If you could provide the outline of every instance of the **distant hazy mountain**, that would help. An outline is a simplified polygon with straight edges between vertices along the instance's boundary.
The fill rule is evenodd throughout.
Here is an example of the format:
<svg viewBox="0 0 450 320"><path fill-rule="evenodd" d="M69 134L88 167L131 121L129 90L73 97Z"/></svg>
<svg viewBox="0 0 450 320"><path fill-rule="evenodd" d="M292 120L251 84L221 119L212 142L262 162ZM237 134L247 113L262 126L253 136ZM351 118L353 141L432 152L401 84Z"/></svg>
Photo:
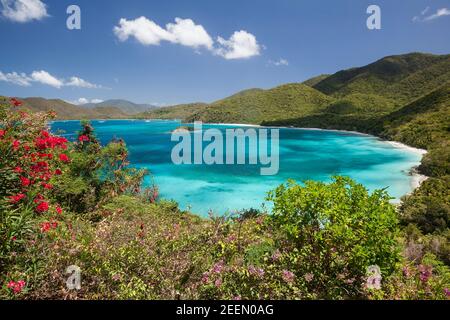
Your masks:
<svg viewBox="0 0 450 320"><path fill-rule="evenodd" d="M86 108L69 103L59 99L46 99L38 97L22 98L23 104L22 108L34 112L43 112L52 110L57 112L57 119L100 119L123 118L129 117L130 116L116 107L104 107L100 106L92 108Z"/></svg>
<svg viewBox="0 0 450 320"><path fill-rule="evenodd" d="M97 107L114 107L122 111L127 114L132 115L155 109L158 107L148 104L137 104L126 100L118 99L113 99L111 100L107 100L100 103L90 103L81 105L82 107L91 109Z"/></svg>

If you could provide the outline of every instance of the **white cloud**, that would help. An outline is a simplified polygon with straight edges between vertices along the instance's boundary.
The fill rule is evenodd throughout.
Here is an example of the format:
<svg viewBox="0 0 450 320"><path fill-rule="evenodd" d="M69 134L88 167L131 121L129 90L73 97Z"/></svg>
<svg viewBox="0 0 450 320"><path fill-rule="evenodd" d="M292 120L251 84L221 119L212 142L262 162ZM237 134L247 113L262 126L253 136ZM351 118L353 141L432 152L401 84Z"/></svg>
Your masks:
<svg viewBox="0 0 450 320"><path fill-rule="evenodd" d="M171 34L166 30L162 28L158 25L152 21L142 16L134 20L127 20L123 18L119 20L119 26L114 26L114 34L118 37L120 41L126 41L129 37L133 37L137 40L144 45L158 45L162 40L171 41L173 38Z"/></svg>
<svg viewBox="0 0 450 320"><path fill-rule="evenodd" d="M33 82L39 83L51 86L59 89L64 86L77 87L91 89L97 89L101 88L108 89L100 85L94 84L75 76L71 77L66 82L64 79L60 79L52 75L48 72L44 70L39 71L34 71L29 75L22 73L13 72L9 73L4 73L0 71L0 81L4 81L21 86L31 86Z"/></svg>
<svg viewBox="0 0 450 320"><path fill-rule="evenodd" d="M28 22L34 20L40 20L48 16L46 6L42 1L38 0L0 0L3 7L2 11L2 15L6 18L13 21L23 23Z"/></svg>
<svg viewBox="0 0 450 320"><path fill-rule="evenodd" d="M196 25L191 19L187 19L175 18L175 24L171 23L167 24L166 27L167 31L173 36L175 40L174 42L186 46L197 48L202 46L210 50L213 48L213 39L209 35L202 25Z"/></svg>
<svg viewBox="0 0 450 320"><path fill-rule="evenodd" d="M114 32L120 41L126 41L129 37L133 37L139 42L144 45L159 45L161 41L166 41L191 47L197 48L202 46L208 49L212 49L213 41L202 25L197 25L190 19L175 18L175 23L170 23L166 25L166 28L163 28L152 21L143 16L133 20L120 19L119 26L114 26Z"/></svg>
<svg viewBox="0 0 450 320"><path fill-rule="evenodd" d="M80 98L76 101L77 102L75 103L80 105L89 103L89 100L85 98Z"/></svg>
<svg viewBox="0 0 450 320"><path fill-rule="evenodd" d="M260 47L254 35L243 30L234 32L232 36L228 40L218 37L217 41L220 46L215 53L227 59L239 59L252 57L260 54Z"/></svg>
<svg viewBox="0 0 450 320"><path fill-rule="evenodd" d="M424 18L424 21L428 21L432 20L445 16L449 16L450 14L450 9L447 8L437 9L436 13L433 14Z"/></svg>
<svg viewBox="0 0 450 320"><path fill-rule="evenodd" d="M420 16L417 16L413 17L412 21L415 22L421 22L434 20L444 16L449 16L450 14L450 9L446 8L442 8L437 10L435 13L428 16L424 16L428 13L430 9L430 7L427 7L422 11Z"/></svg>
<svg viewBox="0 0 450 320"><path fill-rule="evenodd" d="M271 64L277 66L287 66L289 65L289 61L285 59L281 58L279 60L275 61L269 60L269 64Z"/></svg>
<svg viewBox="0 0 450 320"><path fill-rule="evenodd" d="M3 81L15 84L21 86L31 86L30 81L33 81L24 73L18 74L17 72L13 72L4 74L4 73L0 71L0 81Z"/></svg>
<svg viewBox="0 0 450 320"><path fill-rule="evenodd" d="M68 102L77 105L82 105L86 104L91 103L95 104L103 102L105 100L97 99L92 99L90 100L86 98L82 97L78 99L73 101L66 101Z"/></svg>
<svg viewBox="0 0 450 320"><path fill-rule="evenodd" d="M143 16L134 20L120 19L119 23L113 30L118 39L123 42L127 40L131 37L135 38L138 42L144 45L159 45L163 41L190 47L197 49L202 47L226 59L241 59L259 55L261 48L254 35L243 30L235 32L228 40L218 36L216 46L213 39L208 33L202 25L197 24L191 19L187 19L175 18L175 23L168 23L165 27L161 27L153 21Z"/></svg>
<svg viewBox="0 0 450 320"><path fill-rule="evenodd" d="M77 87L92 89L97 88L101 88L102 86L94 84L91 83L78 77L74 77L76 76L72 77L71 77L69 81L65 83L66 86L70 86Z"/></svg>
<svg viewBox="0 0 450 320"><path fill-rule="evenodd" d="M60 88L64 85L63 81L53 76L46 71L42 70L40 71L34 71L31 75L31 79L32 77L33 81L48 85L59 89Z"/></svg>

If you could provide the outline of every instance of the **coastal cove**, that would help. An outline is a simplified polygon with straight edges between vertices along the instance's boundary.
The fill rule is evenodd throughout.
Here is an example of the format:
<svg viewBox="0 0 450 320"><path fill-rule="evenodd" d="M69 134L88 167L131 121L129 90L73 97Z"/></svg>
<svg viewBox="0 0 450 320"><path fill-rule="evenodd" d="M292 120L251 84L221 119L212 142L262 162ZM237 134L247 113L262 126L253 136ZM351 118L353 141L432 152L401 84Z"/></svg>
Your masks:
<svg viewBox="0 0 450 320"><path fill-rule="evenodd" d="M400 197L411 192L415 188L427 177L416 174L414 168L418 166L426 151L395 142L384 141L377 137L357 132L305 128L279 127L266 127L280 129L280 170L277 176L259 176L260 167L253 165L174 165L171 161L170 154L175 142L170 141L171 132L181 125L181 121L169 120L93 120L92 124L99 139L104 144L114 138L123 138L129 147L131 164L136 167L149 169L152 174L145 182L147 185L158 184L162 198L176 200L182 209L186 209L205 217L210 210L218 215L237 210L253 208L260 209L268 192L289 179L300 181L308 180L329 181L334 174L348 176L363 184L371 191L384 188L395 198L392 202L399 202ZM51 128L54 133L64 132L62 135L73 141L80 126L80 121L56 121L51 123ZM204 128L216 128L220 130L227 128L262 128L256 125L234 124L204 124Z"/></svg>

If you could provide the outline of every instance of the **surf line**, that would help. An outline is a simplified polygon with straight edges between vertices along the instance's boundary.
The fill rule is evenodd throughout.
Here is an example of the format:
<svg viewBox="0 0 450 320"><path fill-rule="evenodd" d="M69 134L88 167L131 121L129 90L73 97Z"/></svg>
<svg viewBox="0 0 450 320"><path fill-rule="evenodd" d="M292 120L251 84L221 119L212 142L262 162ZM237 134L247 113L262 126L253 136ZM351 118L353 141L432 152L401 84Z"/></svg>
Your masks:
<svg viewBox="0 0 450 320"><path fill-rule="evenodd" d="M224 135L222 130L214 128L203 130L203 123L198 121L194 123L194 130L190 131L186 129L178 129L172 132L171 137L171 142L179 142L172 148L171 155L172 162L177 165L186 164L192 164L197 165L201 164L212 165L243 165L247 164L252 165L260 165L260 175L276 175L279 170L279 129L271 128L246 128L245 130L241 128L236 128L226 129Z"/></svg>

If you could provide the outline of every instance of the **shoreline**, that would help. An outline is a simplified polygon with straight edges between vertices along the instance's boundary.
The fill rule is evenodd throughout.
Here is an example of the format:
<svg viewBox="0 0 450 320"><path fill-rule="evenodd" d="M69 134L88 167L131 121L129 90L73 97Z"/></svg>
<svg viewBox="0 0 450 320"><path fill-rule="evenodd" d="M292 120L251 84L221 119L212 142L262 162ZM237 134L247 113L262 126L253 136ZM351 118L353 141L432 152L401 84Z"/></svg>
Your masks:
<svg viewBox="0 0 450 320"><path fill-rule="evenodd" d="M340 132L349 133L357 135L372 137L377 139L381 142L386 143L390 145L395 148L410 152L415 153L422 156L420 161L422 161L424 155L428 153L428 151L424 149L419 149L397 141L385 140L377 136L370 134L360 132L356 131L346 130L333 129L313 128L306 128L283 126L266 126L251 124L227 123L206 123L212 125L235 126L245 127L268 128L288 129L303 130L319 131ZM418 172L418 165L410 168L408 175L411 177L410 186L412 190L404 195L410 195L418 188L422 185L422 183L430 178ZM397 200L401 203L401 198Z"/></svg>

